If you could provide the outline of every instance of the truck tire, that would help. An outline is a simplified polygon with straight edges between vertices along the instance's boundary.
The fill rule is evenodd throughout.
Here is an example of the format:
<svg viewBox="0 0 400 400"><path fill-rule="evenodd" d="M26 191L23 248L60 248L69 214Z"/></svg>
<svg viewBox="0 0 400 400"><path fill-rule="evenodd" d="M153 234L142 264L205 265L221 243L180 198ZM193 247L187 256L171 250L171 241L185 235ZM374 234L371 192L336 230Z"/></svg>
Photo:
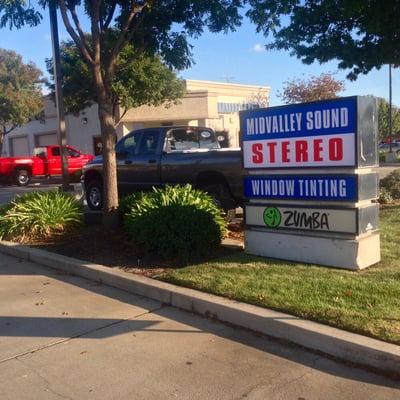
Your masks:
<svg viewBox="0 0 400 400"><path fill-rule="evenodd" d="M30 183L31 179L31 175L29 171L25 169L19 169L15 171L14 178L14 182L19 186L26 186Z"/></svg>
<svg viewBox="0 0 400 400"><path fill-rule="evenodd" d="M202 188L202 190L208 193L214 200L217 205L224 211L225 215L225 220L230 223L235 217L236 213L236 209L232 207L233 200L228 188L227 188L225 184L210 184L212 185L207 185Z"/></svg>
<svg viewBox="0 0 400 400"><path fill-rule="evenodd" d="M89 182L86 186L85 193L87 203L89 208L96 211L101 210L103 205L103 185L101 181L99 180L94 180Z"/></svg>

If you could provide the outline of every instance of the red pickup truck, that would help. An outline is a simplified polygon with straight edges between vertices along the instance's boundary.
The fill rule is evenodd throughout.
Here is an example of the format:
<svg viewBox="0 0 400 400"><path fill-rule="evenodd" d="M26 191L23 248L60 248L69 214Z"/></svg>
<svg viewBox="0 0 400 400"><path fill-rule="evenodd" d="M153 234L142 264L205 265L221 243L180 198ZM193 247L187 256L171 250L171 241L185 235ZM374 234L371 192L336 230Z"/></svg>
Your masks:
<svg viewBox="0 0 400 400"><path fill-rule="evenodd" d="M40 147L34 149L34 156L0 157L0 179L3 181L12 182L20 186L25 186L29 184L32 177L48 177L61 176L61 164L60 147L56 145ZM67 146L68 158L68 170L70 177L78 174L85 164L94 158L94 155L84 154L70 146Z"/></svg>

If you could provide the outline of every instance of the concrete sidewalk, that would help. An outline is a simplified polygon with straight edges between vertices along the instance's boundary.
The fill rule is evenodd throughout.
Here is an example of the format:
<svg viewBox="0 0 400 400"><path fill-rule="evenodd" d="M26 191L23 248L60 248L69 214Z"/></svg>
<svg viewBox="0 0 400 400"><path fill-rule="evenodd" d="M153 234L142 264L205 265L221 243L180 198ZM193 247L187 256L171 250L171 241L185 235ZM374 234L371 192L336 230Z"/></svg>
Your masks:
<svg viewBox="0 0 400 400"><path fill-rule="evenodd" d="M332 399L400 399L400 384L392 380L338 363L294 347L290 347L262 337L165 306L160 303L76 277L65 275L38 265L0 254L0 377L0 400L47 399L219 399L289 399L293 400Z"/></svg>

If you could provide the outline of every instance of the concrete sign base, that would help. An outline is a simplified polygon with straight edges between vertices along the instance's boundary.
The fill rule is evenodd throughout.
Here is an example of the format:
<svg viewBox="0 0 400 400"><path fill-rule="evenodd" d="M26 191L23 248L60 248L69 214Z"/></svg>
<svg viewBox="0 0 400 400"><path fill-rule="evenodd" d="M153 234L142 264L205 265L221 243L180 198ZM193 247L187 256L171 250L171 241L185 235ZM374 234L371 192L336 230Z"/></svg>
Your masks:
<svg viewBox="0 0 400 400"><path fill-rule="evenodd" d="M307 236L295 234L269 232L262 230L252 230L245 230L245 249L246 253L261 256L315 264L326 265L341 268L356 270L363 269L380 261L380 241L378 232L356 239L345 239Z"/></svg>

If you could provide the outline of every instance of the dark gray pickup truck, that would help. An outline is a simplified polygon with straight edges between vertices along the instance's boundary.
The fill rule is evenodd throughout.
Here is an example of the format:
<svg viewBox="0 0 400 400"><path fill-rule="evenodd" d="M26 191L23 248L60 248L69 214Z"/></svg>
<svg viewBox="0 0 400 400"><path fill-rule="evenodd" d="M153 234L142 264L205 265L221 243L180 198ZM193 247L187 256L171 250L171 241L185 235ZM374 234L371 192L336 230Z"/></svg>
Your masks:
<svg viewBox="0 0 400 400"><path fill-rule="evenodd" d="M144 191L168 184L183 184L190 183L214 196L224 210L230 210L241 204L243 194L242 189L241 156L239 149L222 149L214 132L210 128L192 127L170 127L150 128L134 131L122 138L116 145L118 186L120 195L124 195L138 191ZM102 206L103 191L102 176L102 156L96 158L84 167L83 182L87 203L91 209L99 210Z"/></svg>

